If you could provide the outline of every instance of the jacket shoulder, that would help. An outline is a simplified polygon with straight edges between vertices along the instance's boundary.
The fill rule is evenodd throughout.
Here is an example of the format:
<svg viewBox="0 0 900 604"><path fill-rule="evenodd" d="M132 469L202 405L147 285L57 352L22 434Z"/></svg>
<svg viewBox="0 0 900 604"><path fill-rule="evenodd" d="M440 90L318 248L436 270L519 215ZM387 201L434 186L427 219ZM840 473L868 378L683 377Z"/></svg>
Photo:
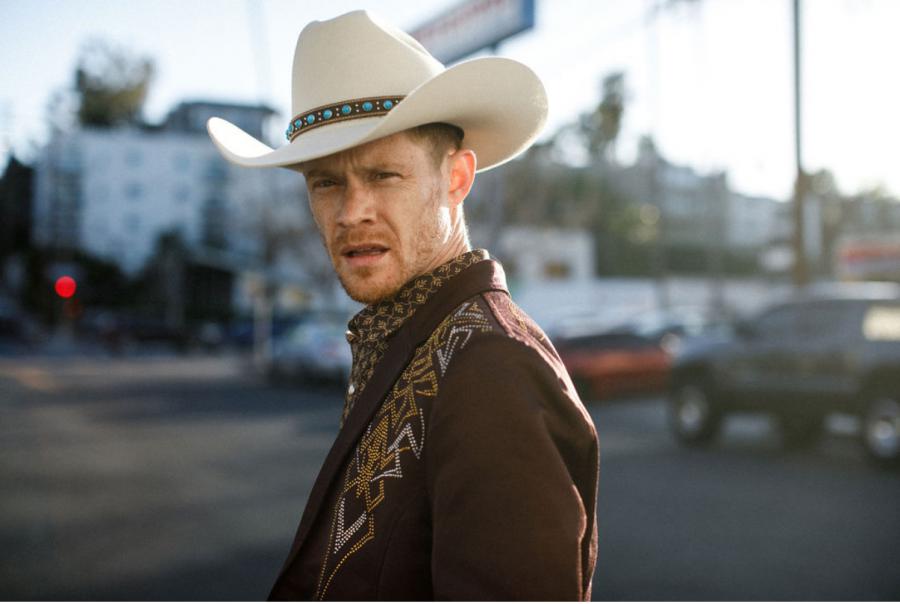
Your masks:
<svg viewBox="0 0 900 604"><path fill-rule="evenodd" d="M562 365L560 358L550 340L540 327L516 304L506 292L496 291L483 293L481 298L486 309L495 323L497 332L518 343L532 349L552 365Z"/></svg>
<svg viewBox="0 0 900 604"><path fill-rule="evenodd" d="M550 340L537 324L503 291L489 291L469 299L452 312L435 334L443 344L437 346L447 360L453 355L455 365L466 366L466 370L452 372L442 371L448 378L469 373L474 369L482 380L488 377L482 373L485 366L497 362L496 370L502 373L520 373L530 381L538 380L558 391L563 397L574 403L576 407L583 407L566 369Z"/></svg>

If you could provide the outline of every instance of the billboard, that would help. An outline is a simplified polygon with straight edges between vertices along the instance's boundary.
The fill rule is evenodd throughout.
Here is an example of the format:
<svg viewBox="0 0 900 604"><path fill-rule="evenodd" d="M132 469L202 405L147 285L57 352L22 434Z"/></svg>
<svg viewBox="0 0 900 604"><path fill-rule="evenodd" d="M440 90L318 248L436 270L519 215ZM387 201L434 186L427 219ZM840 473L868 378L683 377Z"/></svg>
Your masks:
<svg viewBox="0 0 900 604"><path fill-rule="evenodd" d="M900 237L887 235L861 238L846 238L838 246L836 257L836 271L839 278L843 280L900 280Z"/></svg>
<svg viewBox="0 0 900 604"><path fill-rule="evenodd" d="M438 60L446 64L453 62L484 48L493 47L509 37L532 28L535 20L535 0L466 0L409 32Z"/></svg>

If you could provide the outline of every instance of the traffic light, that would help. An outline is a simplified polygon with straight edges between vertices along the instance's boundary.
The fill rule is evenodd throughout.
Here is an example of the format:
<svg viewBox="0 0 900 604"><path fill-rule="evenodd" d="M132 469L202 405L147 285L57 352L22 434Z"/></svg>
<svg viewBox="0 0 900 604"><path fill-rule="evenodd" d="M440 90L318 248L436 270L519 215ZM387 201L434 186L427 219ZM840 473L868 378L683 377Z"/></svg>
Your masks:
<svg viewBox="0 0 900 604"><path fill-rule="evenodd" d="M77 287L76 281L72 277L65 275L58 278L55 283L55 291L58 296L65 299L69 299L75 294Z"/></svg>

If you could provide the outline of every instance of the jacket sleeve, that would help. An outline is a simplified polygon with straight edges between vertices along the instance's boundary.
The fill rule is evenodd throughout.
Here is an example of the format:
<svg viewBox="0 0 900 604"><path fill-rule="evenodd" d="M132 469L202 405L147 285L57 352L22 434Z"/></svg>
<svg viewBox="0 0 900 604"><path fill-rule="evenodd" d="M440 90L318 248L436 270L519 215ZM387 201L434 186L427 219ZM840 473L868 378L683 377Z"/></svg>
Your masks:
<svg viewBox="0 0 900 604"><path fill-rule="evenodd" d="M586 497L595 498L597 463L596 433L581 406L569 398L555 369L537 351L503 334L474 337L450 364L433 407L425 453L428 489L432 513L432 576L435 598L455 600L578 600L590 598L590 572L593 568L594 501L585 502ZM580 493L578 485L591 484L593 493Z"/></svg>

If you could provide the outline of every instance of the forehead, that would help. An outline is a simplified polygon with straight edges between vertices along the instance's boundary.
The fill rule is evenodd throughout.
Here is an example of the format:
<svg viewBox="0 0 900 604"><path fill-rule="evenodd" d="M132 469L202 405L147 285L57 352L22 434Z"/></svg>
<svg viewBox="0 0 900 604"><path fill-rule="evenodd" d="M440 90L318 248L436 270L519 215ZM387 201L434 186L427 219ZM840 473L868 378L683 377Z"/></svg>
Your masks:
<svg viewBox="0 0 900 604"><path fill-rule="evenodd" d="M326 171L357 166L365 167L373 164L398 163L415 163L427 159L428 155L426 144L415 139L406 132L399 132L341 152L306 162L300 165L300 171L306 174L321 171Z"/></svg>

